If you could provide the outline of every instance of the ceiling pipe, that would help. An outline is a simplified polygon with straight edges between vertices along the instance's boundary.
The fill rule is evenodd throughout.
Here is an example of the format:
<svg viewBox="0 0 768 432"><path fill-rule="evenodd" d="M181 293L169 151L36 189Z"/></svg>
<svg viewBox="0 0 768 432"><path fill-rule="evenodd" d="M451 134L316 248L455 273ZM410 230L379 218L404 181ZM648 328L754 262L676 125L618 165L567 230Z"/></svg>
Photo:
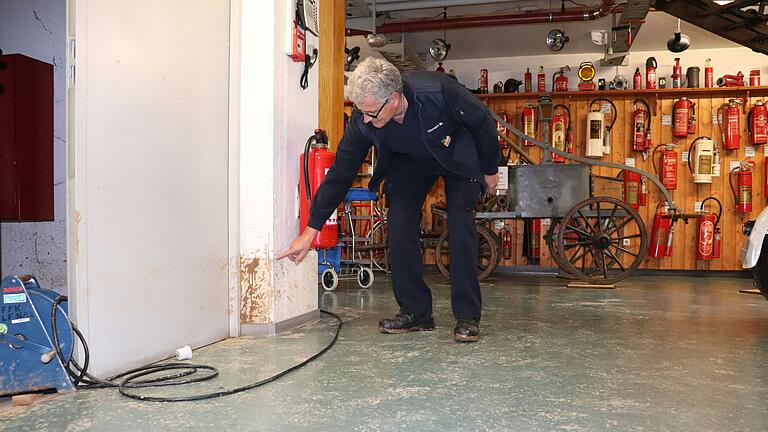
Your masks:
<svg viewBox="0 0 768 432"><path fill-rule="evenodd" d="M449 29L502 26L525 24L547 23L596 20L610 14L615 4L616 0L602 0L600 6L593 9L569 9L563 12L541 12L493 15L464 16L451 18L423 19L390 22L377 27L377 33L407 33ZM366 34L354 29L347 29L347 35Z"/></svg>
<svg viewBox="0 0 768 432"><path fill-rule="evenodd" d="M391 11L398 11L435 8L472 6L502 3L509 3L511 0L415 0L385 2L387 1L377 0L377 9L382 12ZM532 6L531 3L526 6Z"/></svg>

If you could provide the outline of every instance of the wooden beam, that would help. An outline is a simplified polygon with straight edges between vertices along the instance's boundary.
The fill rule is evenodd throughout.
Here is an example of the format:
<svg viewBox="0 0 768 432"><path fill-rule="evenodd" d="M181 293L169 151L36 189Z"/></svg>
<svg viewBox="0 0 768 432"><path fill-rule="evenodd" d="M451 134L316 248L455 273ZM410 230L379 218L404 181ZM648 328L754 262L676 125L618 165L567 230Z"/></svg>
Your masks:
<svg viewBox="0 0 768 432"><path fill-rule="evenodd" d="M325 0L320 3L320 9L319 74L319 127L327 132L331 150L335 149L343 134L344 94L344 63L345 55L344 51L345 39L344 33L345 25L345 2L341 0Z"/></svg>

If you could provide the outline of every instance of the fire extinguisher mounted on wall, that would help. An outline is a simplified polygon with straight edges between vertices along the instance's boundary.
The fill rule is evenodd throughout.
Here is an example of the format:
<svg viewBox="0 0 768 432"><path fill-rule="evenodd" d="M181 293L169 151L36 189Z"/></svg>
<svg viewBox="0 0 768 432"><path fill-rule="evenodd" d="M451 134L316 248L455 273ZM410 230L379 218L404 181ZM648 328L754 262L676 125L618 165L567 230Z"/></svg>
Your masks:
<svg viewBox="0 0 768 432"><path fill-rule="evenodd" d="M768 143L768 107L761 101L757 101L749 112L747 122L748 120L749 141L752 146L762 144Z"/></svg>
<svg viewBox="0 0 768 432"><path fill-rule="evenodd" d="M722 214L722 204L716 197L712 196L702 200L701 207L697 220L697 244L696 254L697 260L711 260L720 257L721 240L719 224ZM717 214L707 211L705 205L710 201L715 201L718 205L718 210Z"/></svg>
<svg viewBox="0 0 768 432"><path fill-rule="evenodd" d="M647 151L651 148L650 125L651 125L650 110L648 103L642 99L635 99L633 102L634 110L632 116L633 132L632 147L632 151L643 152L645 157L647 157Z"/></svg>
<svg viewBox="0 0 768 432"><path fill-rule="evenodd" d="M334 160L334 153L328 151L328 137L322 129L316 129L314 135L310 136L305 145L304 153L300 157L300 180L299 185L300 197L300 234L306 228L309 218L309 211L314 194L324 179ZM318 249L325 249L335 247L338 242L337 219L335 211L312 240L312 247Z"/></svg>
<svg viewBox="0 0 768 432"><path fill-rule="evenodd" d="M740 122L740 107L743 102L741 99L729 99L729 102L718 108L717 114L720 132L724 150L739 150L741 137L740 134L741 129Z"/></svg>
<svg viewBox="0 0 768 432"><path fill-rule="evenodd" d="M590 111L587 116L587 134L585 155L588 157L599 157L610 154L611 148L611 131L617 119L617 110L615 105L611 100L603 98L593 99L589 104ZM607 102L611 108L611 121L608 123L603 112L603 108L602 102ZM593 108L596 102L601 102L598 109Z"/></svg>
<svg viewBox="0 0 768 432"><path fill-rule="evenodd" d="M714 161L714 143L712 139L708 137L698 137L690 145L688 151L689 156L687 164L690 171L696 184L712 184Z"/></svg>
<svg viewBox="0 0 768 432"><path fill-rule="evenodd" d="M676 190L677 186L677 166L678 154L676 150L677 146L674 144L659 144L653 150L651 159L655 174L659 179L667 190ZM657 167L656 155L660 148L664 148L658 161L658 165Z"/></svg>
<svg viewBox="0 0 768 432"><path fill-rule="evenodd" d="M573 134L570 109L566 105L558 104L553 107L553 114L551 122L551 146L565 152L573 153ZM552 152L551 157L553 162L558 163L565 163L567 159Z"/></svg>
<svg viewBox="0 0 768 432"><path fill-rule="evenodd" d="M638 210L641 205L642 183L642 178L641 174L627 170L621 170L618 176L622 179L623 187L623 200L633 208L633 209Z"/></svg>
<svg viewBox="0 0 768 432"><path fill-rule="evenodd" d="M676 101L673 106L673 137L682 138L686 137L690 134L695 134L696 130L695 109L695 103L686 97L683 97Z"/></svg>
<svg viewBox="0 0 768 432"><path fill-rule="evenodd" d="M673 220L663 201L657 204L653 221L650 239L650 243L647 254L649 257L656 258L668 257L672 255L673 224Z"/></svg>
<svg viewBox="0 0 768 432"><path fill-rule="evenodd" d="M531 103L527 103L522 112L521 117L521 125L524 134L529 137L536 138L539 124L538 112L536 106ZM526 147L534 147L533 143L525 139L522 144Z"/></svg>
<svg viewBox="0 0 768 432"><path fill-rule="evenodd" d="M750 213L752 210L752 164L748 162L740 162L738 166L733 168L729 174L729 183L733 194L736 207L736 210L742 213ZM733 181L735 177L736 182Z"/></svg>

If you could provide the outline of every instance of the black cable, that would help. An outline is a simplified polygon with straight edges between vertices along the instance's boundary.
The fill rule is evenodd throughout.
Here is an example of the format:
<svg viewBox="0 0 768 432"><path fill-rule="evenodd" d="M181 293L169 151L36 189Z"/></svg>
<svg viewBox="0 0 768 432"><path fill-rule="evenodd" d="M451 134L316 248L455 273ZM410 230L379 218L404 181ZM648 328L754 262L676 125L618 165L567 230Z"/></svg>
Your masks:
<svg viewBox="0 0 768 432"><path fill-rule="evenodd" d="M308 83L308 75L310 70L314 65L317 60L318 54L318 50L315 48L312 55L308 54L305 54L304 69L301 76L300 81L300 85L302 89L307 89L309 84Z"/></svg>
<svg viewBox="0 0 768 432"><path fill-rule="evenodd" d="M214 378L219 375L218 369L212 366L173 362L147 365L124 372L105 380L94 377L86 371L89 364L89 349L83 336L74 324L70 322L73 330L83 346L84 354L84 366L80 366L74 359L72 354L66 361L61 348L57 333L58 329L56 312L58 305L69 300L66 296L59 296L54 300L52 312L52 327L54 348L66 370L77 387L83 389L110 388L117 388L122 395L136 400L154 402L185 402L216 398L231 395L260 387L302 368L323 355L333 347L338 340L343 323L342 318L337 314L324 310L319 311L336 319L338 323L333 338L325 348L298 364L264 379L238 388L203 394L179 397L161 397L145 396L133 393L125 390L131 388L141 388L175 386L206 381ZM140 380L140 378L163 372L181 370L173 374ZM192 376L201 370L210 371L206 375Z"/></svg>

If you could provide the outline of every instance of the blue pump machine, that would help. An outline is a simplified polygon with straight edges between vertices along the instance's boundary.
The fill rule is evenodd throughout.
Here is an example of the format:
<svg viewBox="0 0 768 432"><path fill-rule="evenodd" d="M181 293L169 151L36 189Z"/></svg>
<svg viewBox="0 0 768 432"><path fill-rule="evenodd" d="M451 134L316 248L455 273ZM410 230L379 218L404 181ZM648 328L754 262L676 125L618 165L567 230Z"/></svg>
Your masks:
<svg viewBox="0 0 768 432"><path fill-rule="evenodd" d="M59 391L75 390L73 384L62 362L68 362L73 350L73 331L62 302L57 306L56 315L57 333L59 342L64 359L59 358L54 347L52 332L52 309L54 302L59 296L56 292L42 288L33 276L7 276L0 284L0 354L0 396L44 391L53 389Z"/></svg>

